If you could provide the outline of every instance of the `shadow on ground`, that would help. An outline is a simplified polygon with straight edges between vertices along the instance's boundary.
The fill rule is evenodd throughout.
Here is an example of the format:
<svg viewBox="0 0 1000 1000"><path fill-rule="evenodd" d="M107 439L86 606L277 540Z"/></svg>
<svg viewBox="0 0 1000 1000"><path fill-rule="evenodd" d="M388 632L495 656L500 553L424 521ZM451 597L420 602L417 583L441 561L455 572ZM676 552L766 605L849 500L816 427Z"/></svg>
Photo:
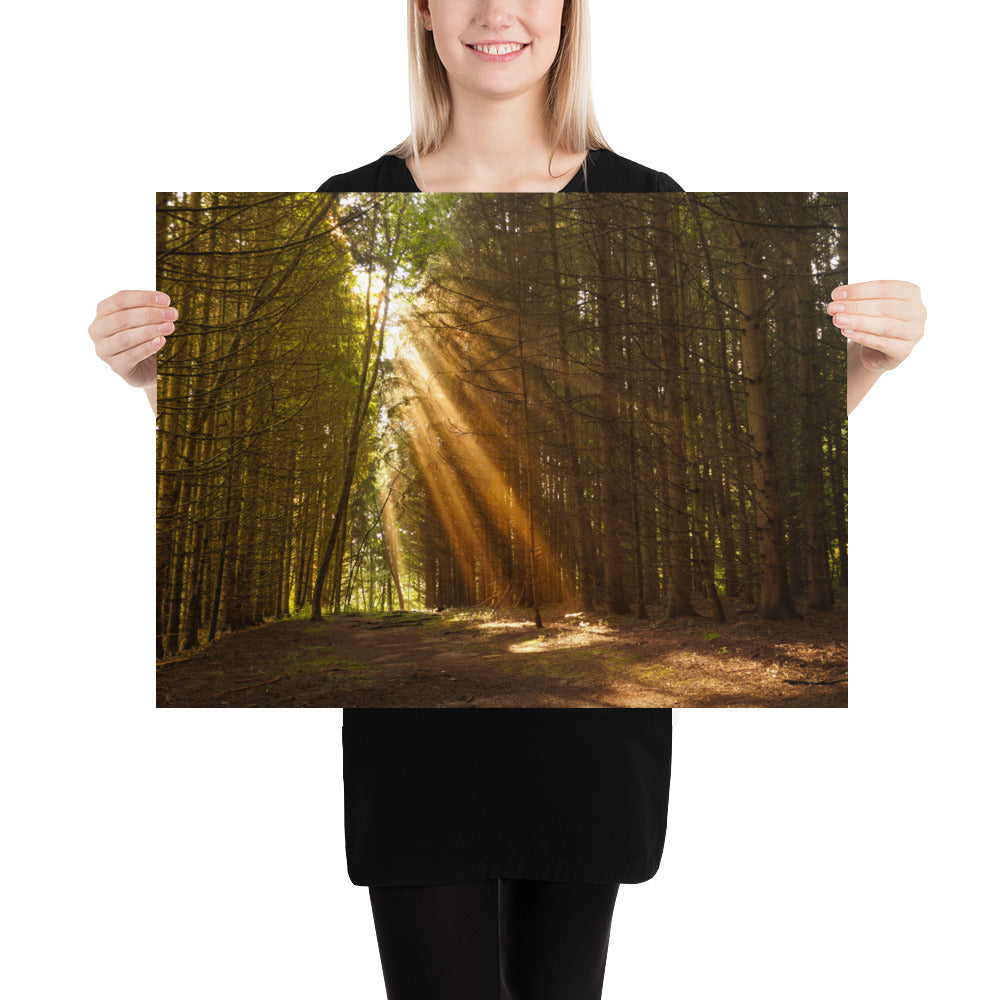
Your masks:
<svg viewBox="0 0 1000 1000"><path fill-rule="evenodd" d="M769 622L738 611L735 602L729 602L727 624L715 624L709 618L663 620L653 611L647 620L567 609L549 610L541 631L523 613L472 609L331 616L322 621L282 620L222 636L209 647L157 664L157 706L252 707L680 707L684 706L843 707L847 705L847 601L842 599L833 610L805 613L801 621Z"/></svg>

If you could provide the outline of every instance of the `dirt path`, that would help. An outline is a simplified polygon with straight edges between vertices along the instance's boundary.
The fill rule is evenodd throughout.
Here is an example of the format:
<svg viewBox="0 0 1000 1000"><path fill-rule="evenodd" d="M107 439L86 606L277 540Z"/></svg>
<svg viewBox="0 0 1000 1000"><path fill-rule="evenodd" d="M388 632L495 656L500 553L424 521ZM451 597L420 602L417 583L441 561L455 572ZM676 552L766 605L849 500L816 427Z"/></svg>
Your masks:
<svg viewBox="0 0 1000 1000"><path fill-rule="evenodd" d="M730 611L731 623L718 625L706 619L644 621L570 612L549 615L543 632L518 616L475 611L338 616L319 622L283 620L221 637L208 649L157 665L157 705L163 706L526 707L847 706L847 623L845 605L831 611L807 613L801 622L769 622Z"/></svg>

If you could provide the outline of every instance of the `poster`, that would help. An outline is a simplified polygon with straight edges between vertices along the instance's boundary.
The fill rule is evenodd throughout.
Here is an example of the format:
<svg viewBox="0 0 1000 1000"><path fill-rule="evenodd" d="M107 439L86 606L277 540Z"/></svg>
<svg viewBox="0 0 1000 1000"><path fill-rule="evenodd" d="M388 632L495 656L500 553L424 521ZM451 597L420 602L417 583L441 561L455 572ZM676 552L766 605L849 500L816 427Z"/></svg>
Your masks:
<svg viewBox="0 0 1000 1000"><path fill-rule="evenodd" d="M160 706L539 707L839 707L847 704L847 447L843 340L823 309L832 289L846 280L847 197L841 194L267 194L174 192L157 196L157 285L185 308L158 360L157 501L157 699Z"/></svg>

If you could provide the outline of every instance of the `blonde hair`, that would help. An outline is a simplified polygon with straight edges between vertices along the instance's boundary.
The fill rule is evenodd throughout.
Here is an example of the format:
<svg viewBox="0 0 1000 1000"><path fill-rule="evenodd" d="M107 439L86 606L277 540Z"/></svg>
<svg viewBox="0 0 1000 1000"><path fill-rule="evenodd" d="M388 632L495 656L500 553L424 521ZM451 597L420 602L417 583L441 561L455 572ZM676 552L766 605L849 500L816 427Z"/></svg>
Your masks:
<svg viewBox="0 0 1000 1000"><path fill-rule="evenodd" d="M600 129L593 108L591 88L591 38L588 0L565 0L566 21L562 28L558 50L550 71L547 104L549 133L553 151L563 148L576 154L599 148L611 150ZM387 153L405 159L413 156L419 171L419 155L433 151L441 145L451 125L451 96L446 72L435 47L433 33L425 29L414 0L408 0L408 46L411 134ZM586 181L586 159L583 168Z"/></svg>

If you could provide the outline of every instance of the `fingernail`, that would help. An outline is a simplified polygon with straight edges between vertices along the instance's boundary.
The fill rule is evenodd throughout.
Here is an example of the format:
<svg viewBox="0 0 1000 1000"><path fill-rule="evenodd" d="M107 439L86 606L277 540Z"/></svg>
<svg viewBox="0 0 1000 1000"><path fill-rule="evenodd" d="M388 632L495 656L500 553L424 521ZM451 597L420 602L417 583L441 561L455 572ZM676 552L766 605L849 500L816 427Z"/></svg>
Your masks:
<svg viewBox="0 0 1000 1000"><path fill-rule="evenodd" d="M174 324L171 322L165 322L158 325L158 331L164 333L168 333L172 331Z"/></svg>
<svg viewBox="0 0 1000 1000"><path fill-rule="evenodd" d="M830 305L828 308L830 313L834 315L842 312L846 309L846 305L841 302L830 303Z"/></svg>
<svg viewBox="0 0 1000 1000"><path fill-rule="evenodd" d="M178 314L176 309L172 307L162 310L161 314L161 318L165 320L172 320L176 319Z"/></svg>
<svg viewBox="0 0 1000 1000"><path fill-rule="evenodd" d="M846 299L847 295L847 291L846 286L841 286L832 291L832 298L835 300L839 300Z"/></svg>
<svg viewBox="0 0 1000 1000"><path fill-rule="evenodd" d="M154 300L155 304L160 305L165 305L169 304L169 297L164 293L156 293L154 296Z"/></svg>

